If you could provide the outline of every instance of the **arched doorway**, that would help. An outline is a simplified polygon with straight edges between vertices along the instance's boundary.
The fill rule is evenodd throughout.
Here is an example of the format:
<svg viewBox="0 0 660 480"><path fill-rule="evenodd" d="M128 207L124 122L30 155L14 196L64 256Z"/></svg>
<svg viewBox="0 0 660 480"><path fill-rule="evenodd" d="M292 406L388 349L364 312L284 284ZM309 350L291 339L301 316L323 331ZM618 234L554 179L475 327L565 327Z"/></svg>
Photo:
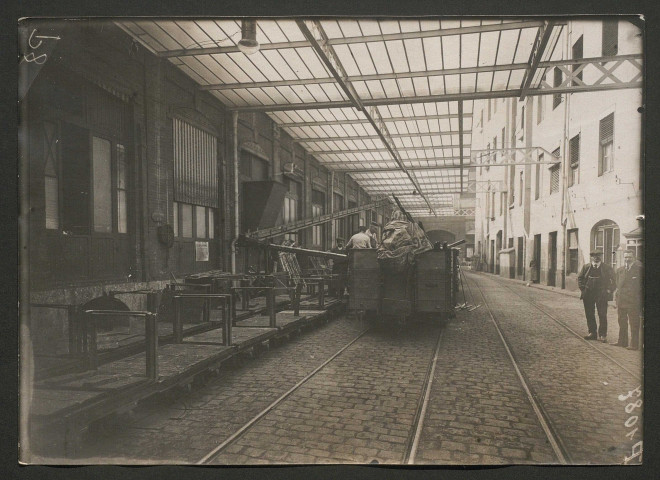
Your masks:
<svg viewBox="0 0 660 480"><path fill-rule="evenodd" d="M607 218L596 223L591 230L591 239L590 246L591 250L598 249L603 250L603 261L614 268L617 266L616 250L620 242L620 230L617 223Z"/></svg>
<svg viewBox="0 0 660 480"><path fill-rule="evenodd" d="M442 230L431 230L426 232L427 237L432 243L441 242L453 243L455 241L456 235L450 231Z"/></svg>

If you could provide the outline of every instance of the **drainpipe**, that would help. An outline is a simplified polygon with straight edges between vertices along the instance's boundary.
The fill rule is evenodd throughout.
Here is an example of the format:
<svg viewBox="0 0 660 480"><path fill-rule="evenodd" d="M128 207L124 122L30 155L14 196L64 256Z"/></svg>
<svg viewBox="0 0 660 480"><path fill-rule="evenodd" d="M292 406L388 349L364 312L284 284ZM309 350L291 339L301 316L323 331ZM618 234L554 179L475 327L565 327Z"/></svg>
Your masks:
<svg viewBox="0 0 660 480"><path fill-rule="evenodd" d="M233 239L231 243L231 268L232 274L237 274L236 253L236 242L240 233L239 204L239 163L238 140L238 112L233 110L232 115L233 161L233 165L234 173L233 177L234 181L234 232Z"/></svg>
<svg viewBox="0 0 660 480"><path fill-rule="evenodd" d="M330 212L334 214L334 178L335 174L334 170L331 170L331 179L329 191L330 191ZM333 220L331 220L330 225L331 237L330 241L331 245L334 245L335 240L337 237L336 226L336 222Z"/></svg>
<svg viewBox="0 0 660 480"><path fill-rule="evenodd" d="M568 212L565 212L566 204L565 200L568 193L567 181L568 169L570 166L567 162L567 146L569 131L568 127L570 116L570 102L571 94L566 92L564 112L564 124L562 144L562 154L563 158L562 165L562 190L560 216L560 220L562 227L563 248L562 253L563 260L561 280L561 288L566 289L566 283L567 257L568 252L567 243L567 230ZM565 45L564 58L567 58L571 39L571 31L567 29Z"/></svg>

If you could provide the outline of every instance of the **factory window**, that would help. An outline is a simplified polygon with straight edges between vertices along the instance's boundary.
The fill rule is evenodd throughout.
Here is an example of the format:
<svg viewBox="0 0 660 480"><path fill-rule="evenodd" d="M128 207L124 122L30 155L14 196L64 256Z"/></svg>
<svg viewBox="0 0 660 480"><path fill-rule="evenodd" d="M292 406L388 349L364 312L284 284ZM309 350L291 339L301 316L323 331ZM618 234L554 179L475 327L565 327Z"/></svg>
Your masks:
<svg viewBox="0 0 660 480"><path fill-rule="evenodd" d="M334 220L334 224L336 236L346 239L345 230L345 224L344 219L338 219ZM338 212L344 209L343 204L343 197L339 194L333 192L333 213Z"/></svg>
<svg viewBox="0 0 660 480"><path fill-rule="evenodd" d="M180 236L186 238L192 238L193 234L193 221L192 212L193 206L189 204L180 204L180 213L181 221L179 222L181 227Z"/></svg>
<svg viewBox="0 0 660 480"><path fill-rule="evenodd" d="M351 236L357 232L359 226L360 218L359 214L354 214L346 217L347 228L348 228L347 236ZM357 207L357 202L349 200L347 209L353 209ZM365 223L367 226L369 222L370 224L370 220L366 220Z"/></svg>
<svg viewBox="0 0 660 480"><path fill-rule="evenodd" d="M523 171L520 171L519 184L519 205L522 205L523 195L523 185L524 187L523 180Z"/></svg>
<svg viewBox="0 0 660 480"><path fill-rule="evenodd" d="M215 214L214 209L208 207L186 203L177 202L173 202L173 227L175 236L179 238L198 239L207 239L214 238L214 234Z"/></svg>
<svg viewBox="0 0 660 480"><path fill-rule="evenodd" d="M49 151L46 166L46 228L59 228L59 214L62 213L61 224L63 230L71 234L82 235L92 232L104 234L116 232L126 234L128 230L127 213L127 186L128 178L126 157L123 145L114 142L109 139L96 136L90 138L88 130L71 125L64 124L61 144L62 156L62 175L59 177L55 164L55 153ZM59 178L61 182L61 212L59 211L60 203L58 198ZM47 135L53 135L55 130L51 130Z"/></svg>
<svg viewBox="0 0 660 480"><path fill-rule="evenodd" d="M128 229L127 210L127 185L128 175L126 161L125 150L124 146L117 144L116 149L117 180L116 187L117 221L117 229L119 233L127 233Z"/></svg>
<svg viewBox="0 0 660 480"><path fill-rule="evenodd" d="M111 169L111 145L110 141L99 137L93 137L92 142L92 182L93 226L94 231L107 233L112 231L112 212Z"/></svg>
<svg viewBox="0 0 660 480"><path fill-rule="evenodd" d="M322 225L316 225L312 227L312 245L316 247L322 247ZM312 214L313 218L320 217L323 213L322 206L314 204L312 206Z"/></svg>
<svg viewBox="0 0 660 480"><path fill-rule="evenodd" d="M602 26L602 56L606 57L618 55L618 20L604 20Z"/></svg>
<svg viewBox="0 0 660 480"><path fill-rule="evenodd" d="M557 88L561 85L562 81L562 72L559 68L555 67L553 71L553 87ZM562 94L553 94L553 110L557 108L557 107L562 101Z"/></svg>
<svg viewBox="0 0 660 480"><path fill-rule="evenodd" d="M43 143L44 165L45 192L45 227L48 229L59 229L59 183L58 166L56 125L48 122L43 125L44 130Z"/></svg>
<svg viewBox="0 0 660 480"><path fill-rule="evenodd" d="M501 148L504 149L505 147L505 135L506 129L504 126L501 131Z"/></svg>
<svg viewBox="0 0 660 480"><path fill-rule="evenodd" d="M493 146L494 154L493 152L494 163L498 162L497 161L498 154L497 151L498 146L497 137L493 137Z"/></svg>
<svg viewBox="0 0 660 480"><path fill-rule="evenodd" d="M605 172L612 170L613 166L613 138L614 118L614 114L612 113L600 120L599 131L599 156L598 175L600 176Z"/></svg>
<svg viewBox="0 0 660 480"><path fill-rule="evenodd" d="M572 59L583 59L583 36L580 36L577 41L573 44L572 51ZM581 70L576 76L575 71L581 66L578 64L574 64L571 68L575 78L579 79L581 81L583 78L583 74ZM582 83L580 82L573 81L572 84L574 86L578 86Z"/></svg>
<svg viewBox="0 0 660 480"><path fill-rule="evenodd" d="M579 256L578 235L578 229L573 229L568 231L568 248L569 252L568 265L568 273L578 273Z"/></svg>
<svg viewBox="0 0 660 480"><path fill-rule="evenodd" d="M570 166L568 177L568 185L569 187L579 182L579 174L580 152L580 135L578 134L570 140L569 144Z"/></svg>
<svg viewBox="0 0 660 480"><path fill-rule="evenodd" d="M288 191L285 196L282 216L284 224L292 223L301 218L302 194L302 184L286 177L283 182L288 186ZM290 234L285 234L285 239L297 241L297 234L292 233Z"/></svg>
<svg viewBox="0 0 660 480"><path fill-rule="evenodd" d="M312 216L315 218L319 217L324 214L325 195L322 191L312 190ZM314 247L322 248L324 244L324 225L316 225L312 227L312 243Z"/></svg>
<svg viewBox="0 0 660 480"><path fill-rule="evenodd" d="M491 99L488 99L487 102L487 120L490 121L491 119Z"/></svg>
<svg viewBox="0 0 660 480"><path fill-rule="evenodd" d="M185 203L218 208L217 142L215 136L180 119L174 117L173 124L174 201Z"/></svg>

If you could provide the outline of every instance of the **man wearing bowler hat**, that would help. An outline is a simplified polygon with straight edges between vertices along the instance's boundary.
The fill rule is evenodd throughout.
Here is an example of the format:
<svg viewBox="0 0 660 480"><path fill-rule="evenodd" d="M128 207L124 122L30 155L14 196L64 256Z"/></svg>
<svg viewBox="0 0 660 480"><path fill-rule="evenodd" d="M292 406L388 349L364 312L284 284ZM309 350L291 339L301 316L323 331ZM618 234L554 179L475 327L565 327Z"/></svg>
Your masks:
<svg viewBox="0 0 660 480"><path fill-rule="evenodd" d="M587 340L598 340L604 343L607 341L607 309L609 296L616 288L614 271L611 266L605 264L602 260L602 251L595 249L590 254L590 262L583 266L578 276L578 285L581 291L581 298L583 301L588 329L588 335L584 337ZM595 315L595 309L598 313L599 322L597 326Z"/></svg>

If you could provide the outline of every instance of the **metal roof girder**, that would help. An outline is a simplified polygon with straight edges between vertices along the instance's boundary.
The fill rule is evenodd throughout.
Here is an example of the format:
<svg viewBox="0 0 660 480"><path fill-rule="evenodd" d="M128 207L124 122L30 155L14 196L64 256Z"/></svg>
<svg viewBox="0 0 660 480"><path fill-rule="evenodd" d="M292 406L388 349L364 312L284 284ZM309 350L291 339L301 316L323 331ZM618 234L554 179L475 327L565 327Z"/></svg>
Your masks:
<svg viewBox="0 0 660 480"><path fill-rule="evenodd" d="M524 100L526 96L539 64L544 54L554 26L554 21L550 20L551 21L544 21L543 25L538 31L534 46L530 55L526 72L521 85L521 90L520 101Z"/></svg>

